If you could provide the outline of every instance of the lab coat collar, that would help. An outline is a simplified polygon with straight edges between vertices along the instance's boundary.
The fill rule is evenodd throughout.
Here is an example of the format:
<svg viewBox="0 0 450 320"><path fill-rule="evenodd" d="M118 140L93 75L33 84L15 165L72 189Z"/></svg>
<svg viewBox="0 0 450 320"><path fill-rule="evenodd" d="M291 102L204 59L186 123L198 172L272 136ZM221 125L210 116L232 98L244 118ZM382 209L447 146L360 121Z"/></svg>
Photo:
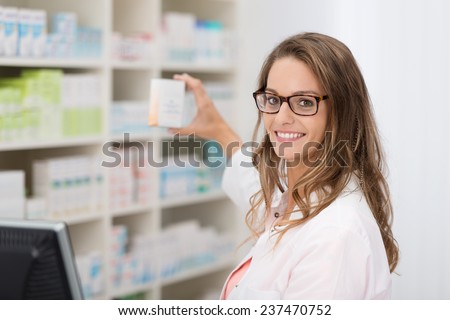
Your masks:
<svg viewBox="0 0 450 320"><path fill-rule="evenodd" d="M277 188L272 198L272 207L271 205L272 212L278 211L279 212L284 212L286 209L289 193L286 187L286 191L282 192ZM340 197L344 197L352 193L357 192L360 188L359 181L355 174L352 174L351 178L339 196ZM294 210L290 215L289 220L297 220L303 218L303 215L301 211L294 211L298 209L297 205ZM310 196L311 204L313 205L318 203L318 199L317 195L314 191Z"/></svg>

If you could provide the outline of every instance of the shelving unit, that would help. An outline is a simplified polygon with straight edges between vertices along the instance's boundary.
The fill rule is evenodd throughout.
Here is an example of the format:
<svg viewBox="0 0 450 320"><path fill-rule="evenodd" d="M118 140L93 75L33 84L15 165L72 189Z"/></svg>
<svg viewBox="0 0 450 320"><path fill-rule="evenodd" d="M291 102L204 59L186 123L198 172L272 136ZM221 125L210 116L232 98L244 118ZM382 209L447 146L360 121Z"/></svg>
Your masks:
<svg viewBox="0 0 450 320"><path fill-rule="evenodd" d="M105 138L99 137L84 137L70 138L50 140L23 141L7 142L1 142L0 147L0 151L28 150L38 149L57 148L66 148L70 147L92 145L98 145L105 141Z"/></svg>
<svg viewBox="0 0 450 320"><path fill-rule="evenodd" d="M1 57L1 66L18 67L48 68L78 69L100 69L105 67L105 64L101 60L95 59L72 59L70 58L66 59L32 58L8 57Z"/></svg>
<svg viewBox="0 0 450 320"><path fill-rule="evenodd" d="M228 83L232 86L236 85L237 70L232 63L208 64L163 61L160 54L162 43L160 37L160 27L164 13L170 11L193 13L200 19L212 19L222 22L228 29L236 26L236 4L234 0L135 0L131 2L127 0L66 0L62 1L46 0L3 0L2 5L46 10L49 15L56 12L76 12L81 24L102 29L102 56L98 59L0 57L0 75L18 74L22 69L60 69L68 73L95 73L101 78L102 131L100 135L27 141L0 141L0 170L18 169L26 170L28 188L32 161L39 158L81 155L102 156L105 143L115 141L124 146L122 135L110 134L109 112L113 102L120 100L137 100L148 101L151 78L171 78L174 73L188 72L205 81L220 81ZM150 299L172 299L171 287L196 279L198 285L190 296L189 292L183 296L195 300L202 291L212 290L211 283L221 283L223 275L231 269L235 259L231 256L163 278L158 277L149 283L131 286L115 287L110 280L113 271L110 262L113 257L111 232L114 226L126 225L130 235L149 234L157 236L174 223L195 219L203 227L211 227L231 235L235 232L239 214L222 191L214 191L177 198L159 199L160 176L157 168L151 168L152 192L150 204L135 204L121 209L109 209L110 174L107 168L102 168L106 178L102 211L61 218L69 224L75 255L93 251L99 252L102 260L105 283L104 290L92 299L111 299L141 293ZM113 32L125 33L134 31L147 32L155 35L156 54L154 60L142 62L119 61L111 58L111 44ZM131 134L131 141L153 142L153 156L162 159L161 143L171 137L162 132ZM218 278L211 282L211 277Z"/></svg>

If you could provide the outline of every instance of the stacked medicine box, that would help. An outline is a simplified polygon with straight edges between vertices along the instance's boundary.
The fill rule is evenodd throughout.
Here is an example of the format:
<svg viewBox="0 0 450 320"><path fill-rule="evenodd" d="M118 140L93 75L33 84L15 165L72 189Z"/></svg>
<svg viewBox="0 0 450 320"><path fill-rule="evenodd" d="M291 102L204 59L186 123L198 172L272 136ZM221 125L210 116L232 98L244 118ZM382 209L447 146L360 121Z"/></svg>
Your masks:
<svg viewBox="0 0 450 320"><path fill-rule="evenodd" d="M51 16L51 32L47 32L47 12L44 10L14 7L0 7L0 56L15 57L24 57L75 58L100 58L102 49L102 33L100 29L96 28L78 25L78 18L76 13L72 12L58 12Z"/></svg>
<svg viewBox="0 0 450 320"><path fill-rule="evenodd" d="M23 219L25 214L25 175L24 171L18 170L9 170L7 171L0 171L0 218L12 218Z"/></svg>

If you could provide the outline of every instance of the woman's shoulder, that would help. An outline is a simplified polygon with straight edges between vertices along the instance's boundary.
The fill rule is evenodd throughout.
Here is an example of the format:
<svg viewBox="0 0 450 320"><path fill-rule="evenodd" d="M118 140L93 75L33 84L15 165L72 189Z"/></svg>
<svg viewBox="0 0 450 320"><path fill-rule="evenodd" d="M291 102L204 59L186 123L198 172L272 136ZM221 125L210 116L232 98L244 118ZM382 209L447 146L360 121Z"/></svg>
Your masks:
<svg viewBox="0 0 450 320"><path fill-rule="evenodd" d="M307 222L298 232L298 236L302 238L306 238L326 235L330 236L335 235L350 235L361 239L370 247L379 245L381 240L381 234L379 228L363 193L356 182L352 180L341 193L329 206L324 209L316 216Z"/></svg>

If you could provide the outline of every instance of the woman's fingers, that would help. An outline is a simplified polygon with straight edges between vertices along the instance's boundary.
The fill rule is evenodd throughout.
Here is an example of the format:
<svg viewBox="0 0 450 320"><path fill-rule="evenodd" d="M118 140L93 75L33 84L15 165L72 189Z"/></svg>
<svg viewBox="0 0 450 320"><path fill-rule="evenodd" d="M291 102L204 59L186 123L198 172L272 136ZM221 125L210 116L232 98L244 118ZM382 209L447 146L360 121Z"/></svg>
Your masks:
<svg viewBox="0 0 450 320"><path fill-rule="evenodd" d="M215 107L213 102L206 92L201 81L185 73L174 75L173 79L184 81L188 89L192 91L195 97L197 108L197 112L194 118L190 124L183 128L173 128L169 131L174 134L187 135L194 134L205 139L222 140L225 135L222 131L231 131L231 129L222 117ZM219 128L226 128L223 130L219 130Z"/></svg>
<svg viewBox="0 0 450 320"><path fill-rule="evenodd" d="M188 127L174 128L169 128L168 131L172 134L187 135L189 135L196 132L195 131L191 126L186 126Z"/></svg>
<svg viewBox="0 0 450 320"><path fill-rule="evenodd" d="M202 82L198 79L191 76L188 74L185 73L181 74L175 74L173 78L176 80L181 80L185 82L187 86L187 88L193 92L197 105L199 109L202 109L208 106L208 104L212 102L211 101L204 88Z"/></svg>

